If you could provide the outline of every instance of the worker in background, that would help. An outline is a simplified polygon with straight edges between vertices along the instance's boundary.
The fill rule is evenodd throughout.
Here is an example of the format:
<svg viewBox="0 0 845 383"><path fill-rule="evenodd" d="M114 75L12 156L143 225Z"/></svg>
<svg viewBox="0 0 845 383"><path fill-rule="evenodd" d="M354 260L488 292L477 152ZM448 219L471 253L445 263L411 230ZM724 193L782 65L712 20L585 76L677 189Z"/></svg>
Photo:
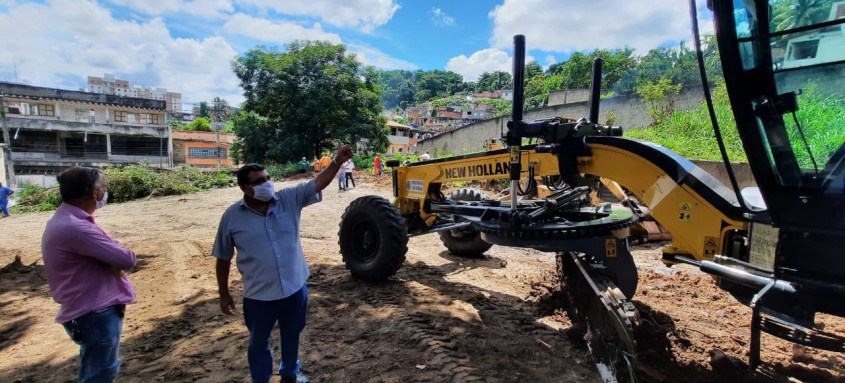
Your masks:
<svg viewBox="0 0 845 383"><path fill-rule="evenodd" d="M309 168L309 164L306 158L307 157L302 157L301 161L298 163L298 167L297 171L300 172L307 172L308 168Z"/></svg>
<svg viewBox="0 0 845 383"><path fill-rule="evenodd" d="M431 159L431 157L429 153L429 151L425 151L424 153L419 156L419 160L422 161L426 161Z"/></svg>
<svg viewBox="0 0 845 383"><path fill-rule="evenodd" d="M375 175L377 175L377 176L381 174L382 166L382 160L380 156L381 155L376 154L374 158L373 166L374 168L373 170Z"/></svg>
<svg viewBox="0 0 845 383"><path fill-rule="evenodd" d="M330 166L332 159L327 155L323 155L320 160L320 167L321 171L326 169Z"/></svg>
<svg viewBox="0 0 845 383"><path fill-rule="evenodd" d="M348 159L343 165L343 170L345 173L345 181L346 179L345 186L348 191L350 189L349 186L350 180L354 189L355 183L353 176L353 171L355 166L351 159Z"/></svg>
<svg viewBox="0 0 845 383"><path fill-rule="evenodd" d="M346 177L346 173L343 167L345 163L345 162L341 164L341 168L338 172L337 176L338 180L339 191L347 191L348 189L346 185L347 184Z"/></svg>
<svg viewBox="0 0 845 383"><path fill-rule="evenodd" d="M335 157L314 179L276 191L268 173L262 165L248 163L237 171L237 181L244 197L230 206L222 215L211 254L216 258L216 276L218 285L221 311L227 315L235 315L235 303L229 289L229 274L232 259L237 248L237 265L243 280L243 315L249 334L247 356L252 382L265 383L278 371L284 383L301 383L309 381L300 371L298 356L300 334L306 323L308 291L305 283L310 273L300 243L299 233L301 212L304 207L322 201L321 191L331 184L342 163L352 157L352 149L346 145L341 145ZM274 372L273 357L269 344L270 335L277 322L279 326L282 360Z"/></svg>
<svg viewBox="0 0 845 383"><path fill-rule="evenodd" d="M53 298L60 306L56 321L62 324L72 340L80 346L79 382L113 382L118 376L120 365L118 352L125 310L125 305L135 302L135 292L124 271L135 267L137 260L135 254L121 245L102 230L94 221L93 213L104 206L108 198L108 185L104 175L94 168L73 167L63 171L58 177L59 189L62 203L47 223L42 239L42 253L47 282Z"/></svg>
<svg viewBox="0 0 845 383"><path fill-rule="evenodd" d="M15 191L10 188L3 186L2 182L0 182L0 212L2 212L2 218L8 217L10 214L8 208L9 196L13 195Z"/></svg>

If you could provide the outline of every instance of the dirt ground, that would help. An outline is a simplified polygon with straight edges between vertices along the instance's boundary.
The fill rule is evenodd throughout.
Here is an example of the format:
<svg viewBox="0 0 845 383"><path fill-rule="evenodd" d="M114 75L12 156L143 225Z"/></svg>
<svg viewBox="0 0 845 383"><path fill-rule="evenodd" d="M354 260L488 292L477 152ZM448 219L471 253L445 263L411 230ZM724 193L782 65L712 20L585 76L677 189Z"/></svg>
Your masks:
<svg viewBox="0 0 845 383"><path fill-rule="evenodd" d="M344 193L328 188L323 202L303 210L301 241L311 268L309 323L303 334L301 352L304 370L314 382L600 382L584 346L564 335L570 325L564 310L565 301L556 278L553 254L523 249L494 246L483 259L469 260L450 255L435 234L411 238L406 263L392 282L374 286L351 279L338 254L337 227L344 208L356 197L373 194L389 197L389 178L361 177L357 188ZM103 228L138 255L140 265L129 275L138 293L138 301L127 309L121 353L123 360L120 382L247 382L246 342L248 334L240 316L228 317L219 312L211 248L218 220L225 208L241 196L235 187L193 194L109 205L94 215ZM635 300L643 319L638 335L642 382L737 382L749 380L731 362L747 360L750 311L719 290L710 278L685 265L670 269L659 264L659 246L649 245L634 249L640 272L640 286ZM54 319L57 307L50 297L40 260L40 237L51 212L16 215L0 222L0 382L73 382L75 377L77 349ZM801 347L763 335L763 368L783 382L845 382L845 356ZM827 329L845 335L845 320L822 316ZM233 271L231 279L237 303L242 290L239 273ZM20 255L23 267L12 262Z"/></svg>

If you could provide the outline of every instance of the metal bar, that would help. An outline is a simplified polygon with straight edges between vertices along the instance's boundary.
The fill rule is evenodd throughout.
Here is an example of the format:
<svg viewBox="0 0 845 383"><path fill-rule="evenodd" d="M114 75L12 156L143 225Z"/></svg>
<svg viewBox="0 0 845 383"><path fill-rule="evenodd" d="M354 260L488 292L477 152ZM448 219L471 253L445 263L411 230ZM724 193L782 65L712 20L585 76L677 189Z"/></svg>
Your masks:
<svg viewBox="0 0 845 383"><path fill-rule="evenodd" d="M471 226L471 222L459 222L461 223L456 223L439 226L430 229L414 231L408 233L408 237L412 237L420 235L445 231L449 230L462 229Z"/></svg>
<svg viewBox="0 0 845 383"><path fill-rule="evenodd" d="M589 122L597 124L599 117L600 98L601 92L601 81L603 60L600 58L593 59L591 84L590 89L589 112L588 118Z"/></svg>
<svg viewBox="0 0 845 383"><path fill-rule="evenodd" d="M512 129L508 134L508 142L510 149L510 178L511 182L510 189L511 208L516 209L518 205L518 185L521 169L521 159L520 150L522 137L520 124L523 118L524 99L525 45L525 37L522 35L515 35L514 40L513 75L514 89L512 108Z"/></svg>

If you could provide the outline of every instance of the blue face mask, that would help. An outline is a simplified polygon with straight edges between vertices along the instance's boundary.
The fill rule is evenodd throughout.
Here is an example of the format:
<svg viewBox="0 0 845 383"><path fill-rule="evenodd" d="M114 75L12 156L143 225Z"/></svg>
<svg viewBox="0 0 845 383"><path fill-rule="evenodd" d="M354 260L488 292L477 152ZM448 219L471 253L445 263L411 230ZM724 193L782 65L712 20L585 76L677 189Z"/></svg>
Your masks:
<svg viewBox="0 0 845 383"><path fill-rule="evenodd" d="M270 180L255 186L253 186L254 193L252 197L260 201L265 202L269 201L272 199L274 192L274 185Z"/></svg>

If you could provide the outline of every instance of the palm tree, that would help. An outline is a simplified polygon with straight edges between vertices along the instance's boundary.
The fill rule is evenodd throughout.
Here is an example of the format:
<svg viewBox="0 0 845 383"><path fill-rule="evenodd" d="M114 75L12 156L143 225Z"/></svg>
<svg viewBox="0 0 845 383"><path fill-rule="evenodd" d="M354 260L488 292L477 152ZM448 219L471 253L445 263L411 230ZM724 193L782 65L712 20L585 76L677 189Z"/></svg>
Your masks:
<svg viewBox="0 0 845 383"><path fill-rule="evenodd" d="M783 31L799 27L810 25L824 21L828 18L833 0L782 0L774 3L773 17L773 21L776 31Z"/></svg>

